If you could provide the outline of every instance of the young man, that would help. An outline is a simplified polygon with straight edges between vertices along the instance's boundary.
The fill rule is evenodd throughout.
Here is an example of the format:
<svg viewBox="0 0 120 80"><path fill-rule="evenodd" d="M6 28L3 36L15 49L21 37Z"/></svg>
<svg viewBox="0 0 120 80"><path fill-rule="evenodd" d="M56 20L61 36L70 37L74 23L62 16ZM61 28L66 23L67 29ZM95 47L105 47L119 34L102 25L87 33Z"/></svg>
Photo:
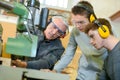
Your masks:
<svg viewBox="0 0 120 80"><path fill-rule="evenodd" d="M60 38L65 36L67 29L68 31L68 27L67 23L63 17L58 16L54 16L53 18L52 16L51 23L50 21L47 27L44 31L45 32L39 31L38 34L39 39L38 42L38 46L37 53L36 57L31 59L31 60L26 62L19 60L14 60L12 61L12 65L19 67L29 68L34 69L39 69L37 70L44 69L52 69L54 65L60 58L64 51L64 49L61 43Z"/></svg>
<svg viewBox="0 0 120 80"><path fill-rule="evenodd" d="M102 71L101 72L99 79L100 80L120 80L120 40L116 38L113 34L112 29L110 23L105 19L102 18L95 20L94 23L92 23L88 24L85 30L85 31L88 35L90 38L90 42L96 49L100 49L104 47L105 48L108 50L108 55L106 59L105 60L104 66Z"/></svg>
<svg viewBox="0 0 120 80"><path fill-rule="evenodd" d="M54 67L53 71L56 72L61 72L70 62L74 56L77 46L81 48L80 49L82 52L82 56L80 58L79 62L78 66L79 64L77 79L75 80L96 80L98 76L97 75L102 69L103 64L105 57L106 59L107 52L106 54L106 49L103 49L99 50L95 49L92 45L89 44L89 39L88 37L84 32L86 25L94 20L95 17L92 5L89 2L85 1L80 1L79 3L72 8L72 21L75 26L72 30L71 33L68 45L66 49L65 53L61 59L59 61Z"/></svg>

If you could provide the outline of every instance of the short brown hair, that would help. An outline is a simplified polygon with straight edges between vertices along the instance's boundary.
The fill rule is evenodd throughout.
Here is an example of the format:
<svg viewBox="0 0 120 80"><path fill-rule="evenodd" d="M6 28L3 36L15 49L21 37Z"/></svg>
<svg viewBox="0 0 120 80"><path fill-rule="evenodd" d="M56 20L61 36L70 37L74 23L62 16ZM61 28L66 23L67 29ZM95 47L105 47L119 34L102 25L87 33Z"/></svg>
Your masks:
<svg viewBox="0 0 120 80"><path fill-rule="evenodd" d="M88 1L81 1L77 3L77 5L73 6L71 13L72 12L72 14L74 14L74 15L85 15L89 20L91 14L94 14L93 6ZM84 6L84 7L81 7L80 5ZM87 8L87 9L84 9ZM84 7L85 7L85 8Z"/></svg>
<svg viewBox="0 0 120 80"><path fill-rule="evenodd" d="M113 35L112 28L112 27L109 21L104 18L98 18L98 19L93 22L94 23L90 23L86 26L85 31L85 32L87 35L90 30L95 30L99 28L100 26L98 24L102 25L106 25L107 26L109 30L111 35ZM96 21L100 22L97 24L94 22Z"/></svg>

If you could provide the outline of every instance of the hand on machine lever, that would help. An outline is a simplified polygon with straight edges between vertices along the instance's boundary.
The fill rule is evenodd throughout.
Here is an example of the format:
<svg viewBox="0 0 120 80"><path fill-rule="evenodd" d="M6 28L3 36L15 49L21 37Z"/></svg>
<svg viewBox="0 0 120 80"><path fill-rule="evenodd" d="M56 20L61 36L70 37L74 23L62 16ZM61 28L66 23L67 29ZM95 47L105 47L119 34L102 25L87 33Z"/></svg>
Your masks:
<svg viewBox="0 0 120 80"><path fill-rule="evenodd" d="M26 68L27 64L25 61L21 61L20 59L15 59L17 60L12 60L11 62L11 66L16 67Z"/></svg>

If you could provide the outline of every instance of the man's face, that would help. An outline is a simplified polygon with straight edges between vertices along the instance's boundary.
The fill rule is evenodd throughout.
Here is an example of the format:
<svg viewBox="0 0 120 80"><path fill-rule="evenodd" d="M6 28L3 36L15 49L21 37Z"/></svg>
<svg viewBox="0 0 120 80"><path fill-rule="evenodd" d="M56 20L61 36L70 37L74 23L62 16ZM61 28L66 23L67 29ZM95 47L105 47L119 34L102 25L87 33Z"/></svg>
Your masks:
<svg viewBox="0 0 120 80"><path fill-rule="evenodd" d="M88 32L88 36L90 37L90 42L95 48L99 50L100 49L103 47L103 40L100 36L97 30L91 30Z"/></svg>
<svg viewBox="0 0 120 80"><path fill-rule="evenodd" d="M65 32L67 28L64 24L62 20L58 18L55 19L49 24L44 32L46 39L50 40L55 39L65 34Z"/></svg>
<svg viewBox="0 0 120 80"><path fill-rule="evenodd" d="M76 15L72 14L72 21L73 25L77 27L80 31L84 32L86 26L89 22L89 21L86 17L85 15Z"/></svg>

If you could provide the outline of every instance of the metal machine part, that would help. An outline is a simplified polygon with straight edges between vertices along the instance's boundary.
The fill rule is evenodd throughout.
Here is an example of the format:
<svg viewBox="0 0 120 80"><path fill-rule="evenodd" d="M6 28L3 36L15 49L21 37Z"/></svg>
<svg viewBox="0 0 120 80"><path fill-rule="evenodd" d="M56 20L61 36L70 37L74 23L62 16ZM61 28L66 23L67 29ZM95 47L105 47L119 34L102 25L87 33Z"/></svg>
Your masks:
<svg viewBox="0 0 120 80"><path fill-rule="evenodd" d="M39 29L44 30L46 27L48 16L49 10L46 8L42 9L41 14L40 14L39 10L40 4L38 0L27 0L27 6L24 5L24 4L16 2L11 3L1 0L0 3L0 7L4 9L6 9L10 11L14 14L18 15L19 17L17 25L17 34L16 38L8 38L6 45L6 52L10 54L20 55L23 56L27 56L34 57L36 56L37 44L38 37L35 35L38 33L35 33L36 29ZM28 34L23 34L26 33Z"/></svg>
<svg viewBox="0 0 120 80"><path fill-rule="evenodd" d="M30 69L18 68L11 67L5 66L0 65L0 80L30 80L28 79L32 80L30 79L41 80L70 80L68 75L67 74L63 74L57 73L47 72L35 70Z"/></svg>
<svg viewBox="0 0 120 80"><path fill-rule="evenodd" d="M0 7L5 8L9 10L14 14L18 15L19 17L19 19L17 25L17 34L15 38L10 38L10 36L7 40L6 47L6 52L10 54L20 55L25 56L35 57L36 56L37 44L38 37L30 32L30 30L28 24L29 24L28 21L29 10L26 8L26 6L20 3L14 2L15 3L11 3L4 1L0 1ZM29 34L24 34L23 32L27 32Z"/></svg>

